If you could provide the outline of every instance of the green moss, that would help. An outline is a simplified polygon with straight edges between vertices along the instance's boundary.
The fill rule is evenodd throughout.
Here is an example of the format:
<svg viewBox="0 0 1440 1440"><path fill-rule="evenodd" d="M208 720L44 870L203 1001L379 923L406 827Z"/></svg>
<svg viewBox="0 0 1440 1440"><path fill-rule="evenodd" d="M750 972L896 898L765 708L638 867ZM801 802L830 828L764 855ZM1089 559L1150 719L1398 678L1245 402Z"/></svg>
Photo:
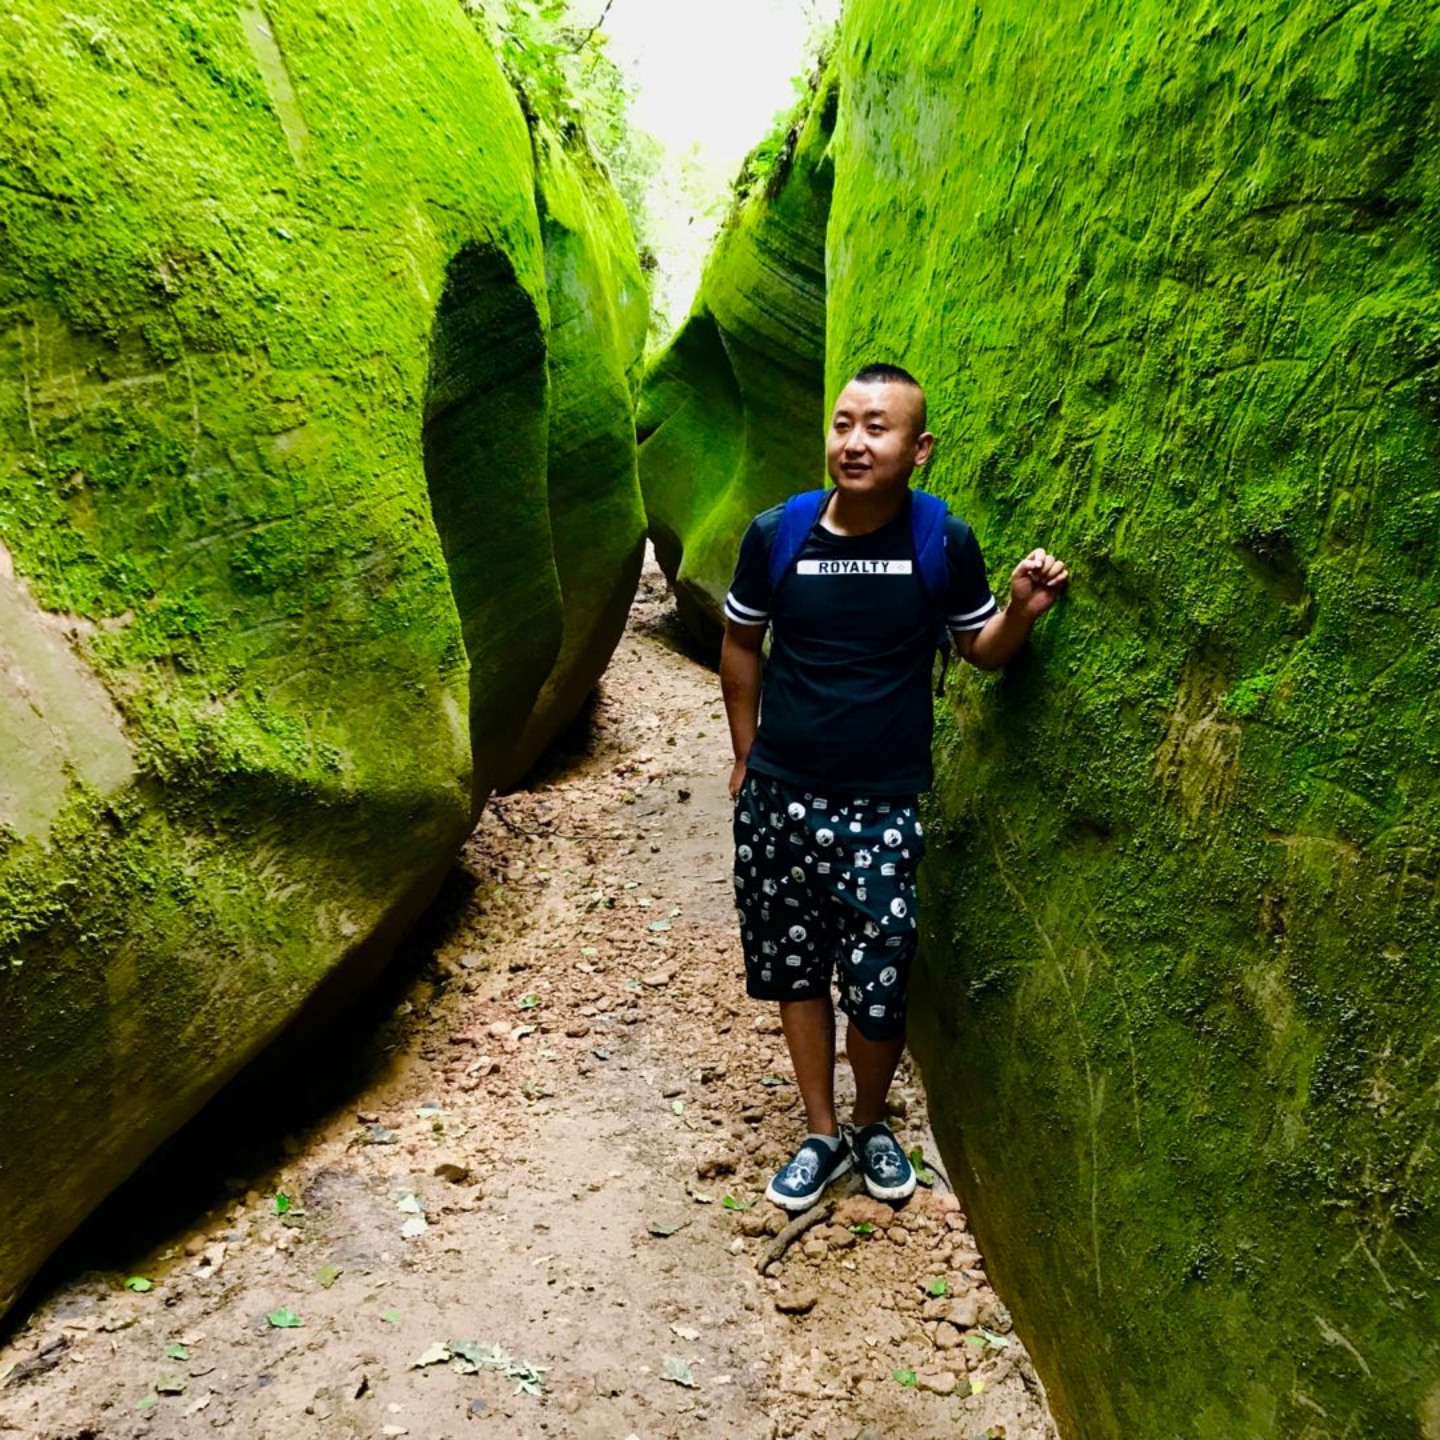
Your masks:
<svg viewBox="0 0 1440 1440"><path fill-rule="evenodd" d="M6 181L0 199L0 539L18 578L0 647L28 685L27 765L0 781L0 1000L10 1032L0 1063L0 1188L10 1219L0 1240L0 1309L79 1216L281 1028L332 971L383 945L434 889L547 673L561 634L545 489L547 295L529 135L513 95L461 9L407 4L380 12L283 3L249 11L204 2L143 12L104 0L79 15L45 4L0 18L0 77ZM435 339L448 325L447 283L473 254L497 257L467 313L518 317L511 331L444 333L453 430L471 445L450 469L432 464ZM475 497L440 543L441 512L464 491ZM49 643L63 627L76 638L64 667ZM503 420L499 450L482 443L485 416Z"/></svg>
<svg viewBox="0 0 1440 1440"><path fill-rule="evenodd" d="M1428 11L1131 7L1125 14L1007 6L972 16L858 0L847 12L830 236L829 380L836 384L881 338L928 383L940 450L928 478L975 524L998 575L1037 541L1066 556L1075 590L1003 679L961 682L942 716L917 1040L940 1134L992 1267L1034 1351L1066 1434L1211 1437L1421 1433L1440 1328L1440 1177L1428 1149L1437 1071L1436 712L1440 577L1420 535L1438 447L1429 375L1437 316L1435 66L1440 33Z"/></svg>
<svg viewBox="0 0 1440 1440"><path fill-rule="evenodd" d="M791 159L772 176L772 184L743 198L728 221L704 275L693 313L647 375L639 411L640 477L657 556L676 589L682 615L700 637L713 641L719 634L721 606L733 569L736 532L754 513L822 479L819 441L824 429L822 384L825 341L825 242L831 168L829 149L838 98L832 74L819 81L796 133Z"/></svg>
<svg viewBox="0 0 1440 1440"><path fill-rule="evenodd" d="M533 127L550 315L547 345L549 416L546 453L548 514L563 608L561 646L519 739L503 765L501 784L518 780L577 711L601 675L623 631L643 560L645 521L636 468L634 392L648 321L647 289L626 210L581 136L569 124L555 128L538 121Z"/></svg>
<svg viewBox="0 0 1440 1440"><path fill-rule="evenodd" d="M994 1274L1040 1367L1063 1434L1076 1437L1407 1437L1440 1434L1440 1166L1431 1143L1440 1084L1440 701L1440 575L1435 556L1440 235L1440 27L1425 6L986 6L983 10L851 0L842 27L832 182L796 162L790 204L828 216L825 375L831 388L874 357L905 364L926 383L940 447L926 477L978 530L998 581L1037 542L1067 558L1074 590L1002 677L957 680L940 715L926 870L926 932L912 1027L938 1134ZM794 422L752 406L720 296L762 293L745 212L714 254L697 312L647 386L642 471L654 535L692 608L712 618L745 519L804 479L797 469L768 492L737 483L750 448L786 443ZM773 354L813 362L774 321L760 329Z"/></svg>

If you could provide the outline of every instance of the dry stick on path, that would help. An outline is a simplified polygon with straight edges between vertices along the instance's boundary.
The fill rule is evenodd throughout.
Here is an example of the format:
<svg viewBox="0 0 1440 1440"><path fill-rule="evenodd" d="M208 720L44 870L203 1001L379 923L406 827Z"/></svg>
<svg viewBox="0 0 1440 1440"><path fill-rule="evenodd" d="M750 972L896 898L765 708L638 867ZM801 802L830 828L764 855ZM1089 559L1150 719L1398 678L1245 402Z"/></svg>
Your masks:
<svg viewBox="0 0 1440 1440"><path fill-rule="evenodd" d="M770 1264L781 1259L794 1241L810 1229L829 1218L835 1207L835 1202L830 1200L815 1206L798 1216L783 1228L771 1243L761 1254L757 1262L757 1269L763 1274Z"/></svg>

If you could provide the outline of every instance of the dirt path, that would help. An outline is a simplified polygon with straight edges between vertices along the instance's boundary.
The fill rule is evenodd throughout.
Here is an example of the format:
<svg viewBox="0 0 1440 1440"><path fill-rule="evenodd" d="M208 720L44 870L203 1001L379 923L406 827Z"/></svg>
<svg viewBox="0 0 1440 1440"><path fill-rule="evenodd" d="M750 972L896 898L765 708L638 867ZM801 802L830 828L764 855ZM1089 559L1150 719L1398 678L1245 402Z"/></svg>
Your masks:
<svg viewBox="0 0 1440 1440"><path fill-rule="evenodd" d="M727 746L714 677L675 650L660 577L648 570L627 636L605 681L582 752L489 810L429 935L368 1010L369 1039L297 1064L292 1086L324 1097L308 1105L251 1094L206 1118L212 1154L182 1146L149 1170L54 1268L0 1354L0 1433L54 1440L203 1437L218 1429L258 1440L383 1436L662 1437L996 1437L1047 1440L1053 1435L1031 1372L942 1180L897 1213L855 1196L761 1276L756 1265L784 1217L758 1197L802 1128L774 1014L743 1000L728 880ZM919 1085L905 1069L895 1089L905 1137L932 1156ZM215 1158L213 1140L234 1124L234 1144Z"/></svg>

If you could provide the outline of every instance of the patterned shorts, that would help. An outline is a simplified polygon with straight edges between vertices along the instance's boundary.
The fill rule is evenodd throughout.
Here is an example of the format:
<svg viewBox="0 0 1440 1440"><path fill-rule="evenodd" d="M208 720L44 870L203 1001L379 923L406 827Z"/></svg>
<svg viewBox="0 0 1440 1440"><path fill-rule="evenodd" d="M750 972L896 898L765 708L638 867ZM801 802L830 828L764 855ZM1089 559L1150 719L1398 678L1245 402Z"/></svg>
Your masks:
<svg viewBox="0 0 1440 1440"><path fill-rule="evenodd" d="M913 799L833 798L804 791L754 771L748 773L735 803L735 892L741 921L748 996L764 1000L803 1000L830 996L831 976L838 966L841 1007L868 1039L888 1039L904 1030L908 975L916 943L916 868L923 853L922 829Z"/></svg>

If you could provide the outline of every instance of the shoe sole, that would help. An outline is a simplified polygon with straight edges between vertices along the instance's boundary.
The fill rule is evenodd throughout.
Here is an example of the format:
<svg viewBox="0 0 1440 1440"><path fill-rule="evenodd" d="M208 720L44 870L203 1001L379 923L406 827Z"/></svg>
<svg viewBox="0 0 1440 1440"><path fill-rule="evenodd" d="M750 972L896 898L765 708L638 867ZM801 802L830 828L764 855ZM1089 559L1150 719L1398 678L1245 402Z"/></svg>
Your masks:
<svg viewBox="0 0 1440 1440"><path fill-rule="evenodd" d="M906 1199L914 1193L917 1185L917 1177L912 1175L908 1182L897 1186L888 1187L878 1184L862 1172L862 1176L866 1190L871 1197L878 1200L887 1201Z"/></svg>
<svg viewBox="0 0 1440 1440"><path fill-rule="evenodd" d="M830 1185L854 1168L854 1158L848 1155L839 1162L820 1187L812 1194L806 1197L784 1196L774 1191L773 1182L766 1188L765 1199L787 1211L800 1212L813 1208Z"/></svg>

